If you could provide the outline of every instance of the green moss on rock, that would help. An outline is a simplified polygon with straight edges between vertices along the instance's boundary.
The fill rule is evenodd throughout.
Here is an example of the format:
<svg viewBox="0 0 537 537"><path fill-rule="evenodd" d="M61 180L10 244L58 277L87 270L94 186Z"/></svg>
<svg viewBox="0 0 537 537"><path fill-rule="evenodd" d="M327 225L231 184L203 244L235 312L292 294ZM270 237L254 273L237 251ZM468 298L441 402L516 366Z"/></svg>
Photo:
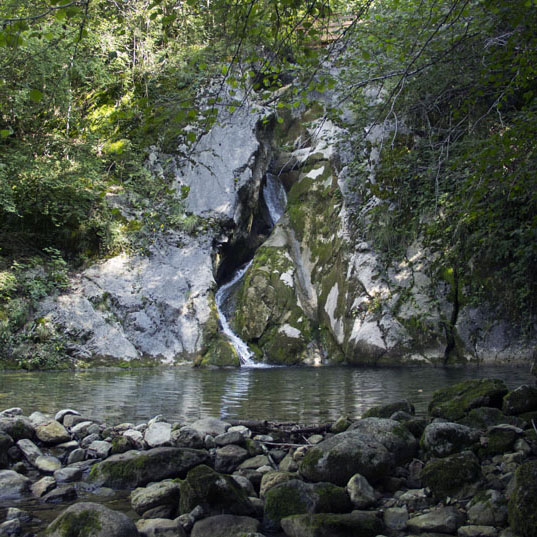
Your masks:
<svg viewBox="0 0 537 537"><path fill-rule="evenodd" d="M509 522L513 531L522 537L537 537L537 461L531 461L521 465L516 471L513 490L508 505L508 512Z"/></svg>

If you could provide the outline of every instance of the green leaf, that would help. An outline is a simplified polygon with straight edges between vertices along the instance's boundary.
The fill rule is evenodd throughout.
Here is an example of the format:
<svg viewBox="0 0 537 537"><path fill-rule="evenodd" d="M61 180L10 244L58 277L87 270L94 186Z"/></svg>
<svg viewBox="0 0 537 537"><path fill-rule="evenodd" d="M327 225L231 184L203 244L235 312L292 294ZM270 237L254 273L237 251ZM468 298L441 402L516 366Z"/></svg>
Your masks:
<svg viewBox="0 0 537 537"><path fill-rule="evenodd" d="M196 141L196 136L194 132L188 132L186 137L188 142L192 143Z"/></svg>
<svg viewBox="0 0 537 537"><path fill-rule="evenodd" d="M36 89L32 89L29 94L29 96L30 100L36 103L40 102L41 101L43 97L43 93L40 90Z"/></svg>
<svg viewBox="0 0 537 537"><path fill-rule="evenodd" d="M12 134L12 131L9 129L3 129L5 130L0 130L0 138L6 138Z"/></svg>

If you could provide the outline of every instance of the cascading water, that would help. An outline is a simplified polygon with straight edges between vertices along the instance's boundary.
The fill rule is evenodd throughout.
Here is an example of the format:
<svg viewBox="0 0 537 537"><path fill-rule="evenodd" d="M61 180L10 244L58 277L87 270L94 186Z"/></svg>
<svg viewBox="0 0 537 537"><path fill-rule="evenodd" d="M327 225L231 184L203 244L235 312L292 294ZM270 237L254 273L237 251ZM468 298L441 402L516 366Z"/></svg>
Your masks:
<svg viewBox="0 0 537 537"><path fill-rule="evenodd" d="M287 202L287 196L284 188L281 182L277 176L269 173L266 173L266 180L263 191L264 200L272 220L272 224L275 225L284 213Z"/></svg>
<svg viewBox="0 0 537 537"><path fill-rule="evenodd" d="M228 317L233 314L234 308L234 292L252 263L253 259L237 270L231 280L219 288L215 296L215 300L218 314L223 332L230 341L237 352L242 367L268 367L267 364L257 363L252 358L253 354L248 347L248 345L233 332L228 321ZM287 196L285 190L278 177L272 174L266 173L266 180L263 190L263 195L272 223L273 227L284 213L287 202Z"/></svg>
<svg viewBox="0 0 537 537"><path fill-rule="evenodd" d="M225 314L226 304L230 299L235 287L241 280L253 261L252 260L238 270L230 281L219 288L215 296L215 301L223 332L230 341L237 352L242 366L255 366L256 364L252 359L252 353L245 342L238 337L232 330Z"/></svg>

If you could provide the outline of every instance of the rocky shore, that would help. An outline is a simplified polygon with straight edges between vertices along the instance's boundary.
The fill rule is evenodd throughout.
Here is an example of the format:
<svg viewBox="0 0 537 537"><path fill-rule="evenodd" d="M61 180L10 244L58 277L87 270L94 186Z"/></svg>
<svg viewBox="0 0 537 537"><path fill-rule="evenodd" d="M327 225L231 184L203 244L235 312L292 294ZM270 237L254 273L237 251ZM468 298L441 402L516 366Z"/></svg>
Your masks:
<svg viewBox="0 0 537 537"><path fill-rule="evenodd" d="M427 417L416 417L412 403L403 401L371 409L355 422L343 416L333 423L313 426L262 421L228 422L207 417L190 424L169 423L160 415L146 423L109 426L70 409L60 410L54 417L35 412L27 417L16 407L0 413L0 536L99 537L258 537L274 535L293 537L403 537L417 535L424 537L537 537L537 387L528 385L509 391L501 380L470 380L436 391L431 400Z"/></svg>

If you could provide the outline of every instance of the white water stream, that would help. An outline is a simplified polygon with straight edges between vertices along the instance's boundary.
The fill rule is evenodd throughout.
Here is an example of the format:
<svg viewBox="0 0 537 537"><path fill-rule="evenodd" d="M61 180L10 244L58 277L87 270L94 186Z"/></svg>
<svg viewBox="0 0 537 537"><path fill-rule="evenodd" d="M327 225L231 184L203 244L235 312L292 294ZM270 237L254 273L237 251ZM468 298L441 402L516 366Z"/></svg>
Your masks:
<svg viewBox="0 0 537 537"><path fill-rule="evenodd" d="M241 367L271 367L266 364L256 362L252 359L253 355L246 343L235 334L231 328L227 318L234 308L229 302L233 300L233 294L237 286L253 262L253 259L239 269L238 269L231 280L219 288L215 296L215 300L218 314L223 332L230 341L235 349L239 357ZM278 177L272 174L267 173L266 180L263 190L264 199L273 225L274 226L284 213L287 202L287 196L284 188Z"/></svg>

